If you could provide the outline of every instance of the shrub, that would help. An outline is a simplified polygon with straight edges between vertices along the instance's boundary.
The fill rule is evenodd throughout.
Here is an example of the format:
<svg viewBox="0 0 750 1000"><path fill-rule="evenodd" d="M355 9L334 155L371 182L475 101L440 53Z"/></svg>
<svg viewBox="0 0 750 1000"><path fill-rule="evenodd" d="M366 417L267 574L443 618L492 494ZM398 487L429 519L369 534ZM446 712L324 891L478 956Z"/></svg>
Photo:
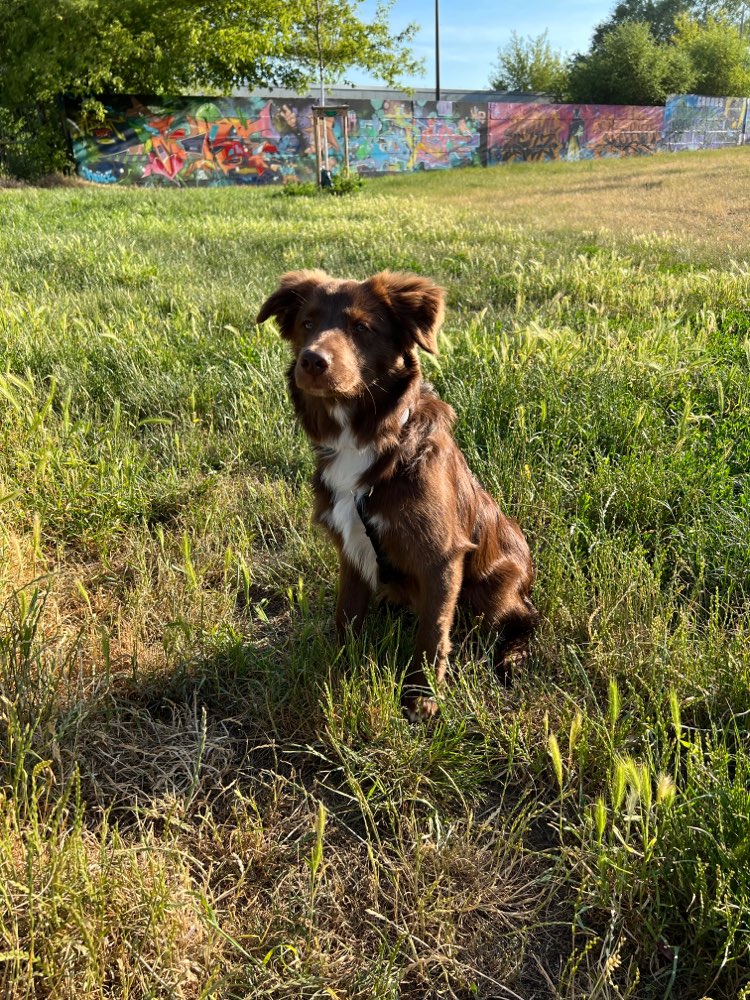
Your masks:
<svg viewBox="0 0 750 1000"><path fill-rule="evenodd" d="M289 197L310 197L323 196L327 194L342 195L355 193L360 191L364 188L366 181L357 174L344 175L340 174L333 177L333 185L329 187L320 187L313 181L287 184L280 190L283 195Z"/></svg>
<svg viewBox="0 0 750 1000"><path fill-rule="evenodd" d="M0 173L16 179L33 181L50 174L70 171L71 162L61 116L53 105L38 105L22 109L0 108Z"/></svg>

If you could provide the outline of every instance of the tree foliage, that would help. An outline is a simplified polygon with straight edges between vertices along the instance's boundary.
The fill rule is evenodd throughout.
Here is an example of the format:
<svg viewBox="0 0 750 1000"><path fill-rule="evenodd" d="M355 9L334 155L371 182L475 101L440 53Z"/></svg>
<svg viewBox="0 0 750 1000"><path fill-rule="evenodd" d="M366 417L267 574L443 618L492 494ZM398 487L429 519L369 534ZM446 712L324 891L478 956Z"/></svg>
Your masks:
<svg viewBox="0 0 750 1000"><path fill-rule="evenodd" d="M30 101L46 101L62 93L81 96L113 91L151 93L174 92L186 89L228 88L245 81L251 86L263 82L293 82L294 73L281 62L290 28L290 14L283 0L212 0L208 2L179 0L59 0L0 0L0 102L12 105Z"/></svg>
<svg viewBox="0 0 750 1000"><path fill-rule="evenodd" d="M695 72L688 55L684 50L670 44L660 44L652 35L648 24L643 22L625 22L607 33L598 47L593 48L588 55L578 57L571 67L569 85L572 99L579 102L646 105L663 104L670 93L688 92L692 87L695 79Z"/></svg>
<svg viewBox="0 0 750 1000"><path fill-rule="evenodd" d="M546 29L541 35L522 38L514 30L507 45L498 50L498 60L489 83L492 89L497 90L542 93L561 99L566 89L567 81L567 71L564 58L559 52L551 49Z"/></svg>
<svg viewBox="0 0 750 1000"><path fill-rule="evenodd" d="M693 89L699 94L711 96L750 96L750 46L747 39L735 25L709 17L704 24L684 16L677 19L674 45L686 54L694 69Z"/></svg>
<svg viewBox="0 0 750 1000"><path fill-rule="evenodd" d="M633 22L642 22L648 24L655 39L660 42L666 42L672 39L676 31L678 19L687 17L700 23L706 23L710 17L738 23L743 21L748 0L621 0L614 8L608 19L597 26L593 36L593 45L595 49L601 45L606 34L621 24Z"/></svg>
<svg viewBox="0 0 750 1000"><path fill-rule="evenodd" d="M675 21L678 16L690 11L696 5L690 0L623 0L617 3L609 17L595 28L593 38L593 47L597 48L601 46L607 34L624 23L638 22L647 24L654 39L659 42L666 42L670 40L675 30Z"/></svg>
<svg viewBox="0 0 750 1000"><path fill-rule="evenodd" d="M286 46L287 57L307 79L314 78L329 85L341 81L349 68L356 66L377 76L389 85L397 84L399 79L421 72L422 62L414 59L409 45L417 31L417 25L411 24L398 34L391 34L389 22L393 1L382 0L378 3L372 20L368 22L360 19L355 12L364 0L298 0L294 4L292 31Z"/></svg>
<svg viewBox="0 0 750 1000"><path fill-rule="evenodd" d="M83 97L109 92L159 93L225 91L238 86L282 85L301 88L312 81L317 60L317 43L311 36L311 19L318 19L328 77L339 76L348 65L358 65L376 73L389 83L417 68L406 46L415 29L391 36L387 25L388 3L381 4L370 24L358 17L359 0L175 0L0 0L0 105L11 106L49 100L62 93Z"/></svg>

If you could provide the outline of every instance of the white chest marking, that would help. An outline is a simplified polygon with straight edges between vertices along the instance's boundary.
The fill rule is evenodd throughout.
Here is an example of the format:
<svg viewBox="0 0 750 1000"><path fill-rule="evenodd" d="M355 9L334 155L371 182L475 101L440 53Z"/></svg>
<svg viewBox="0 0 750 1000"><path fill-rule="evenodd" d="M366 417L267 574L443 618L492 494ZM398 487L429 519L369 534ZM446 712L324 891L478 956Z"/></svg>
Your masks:
<svg viewBox="0 0 750 1000"><path fill-rule="evenodd" d="M325 444L335 454L320 476L332 495L332 508L323 515L328 524L342 536L344 553L353 565L358 568L364 580L375 590L378 578L376 555L354 504L367 490L359 486L362 475L369 469L376 457L375 447L369 446L361 449L357 446L345 415L338 409L333 415L342 426L342 430L338 437Z"/></svg>

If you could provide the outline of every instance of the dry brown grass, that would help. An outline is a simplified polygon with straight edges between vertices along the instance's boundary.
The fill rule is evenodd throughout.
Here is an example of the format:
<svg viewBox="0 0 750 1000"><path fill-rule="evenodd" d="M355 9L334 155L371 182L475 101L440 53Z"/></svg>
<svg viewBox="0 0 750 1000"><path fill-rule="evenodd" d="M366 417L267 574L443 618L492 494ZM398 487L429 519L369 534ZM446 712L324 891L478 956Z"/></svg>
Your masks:
<svg viewBox="0 0 750 1000"><path fill-rule="evenodd" d="M750 244L750 149L739 148L708 153L662 154L634 158L535 165L520 164L463 172L459 176L430 179L441 187L441 200L504 222L523 224L549 231L608 231L621 237L625 234L679 237L699 247L711 246L716 252L745 255Z"/></svg>
<svg viewBox="0 0 750 1000"><path fill-rule="evenodd" d="M58 188L71 188L91 186L88 182L74 174L65 174L58 172L45 175L32 182L25 181L0 174L0 190L10 190L22 188L39 188L43 189Z"/></svg>

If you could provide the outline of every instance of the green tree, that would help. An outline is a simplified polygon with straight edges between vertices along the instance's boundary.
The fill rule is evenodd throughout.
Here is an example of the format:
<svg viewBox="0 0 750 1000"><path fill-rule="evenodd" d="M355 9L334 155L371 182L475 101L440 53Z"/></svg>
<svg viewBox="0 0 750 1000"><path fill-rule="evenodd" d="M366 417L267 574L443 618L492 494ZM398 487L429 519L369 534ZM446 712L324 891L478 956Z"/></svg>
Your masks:
<svg viewBox="0 0 750 1000"><path fill-rule="evenodd" d="M565 60L559 52L552 49L545 30L541 35L522 38L513 30L509 42L498 50L498 60L489 84L492 89L497 90L543 93L561 100L567 87L567 70Z"/></svg>
<svg viewBox="0 0 750 1000"><path fill-rule="evenodd" d="M381 3L370 23L357 16L360 0L176 0L0 0L0 105L10 106L53 99L61 93L83 97L109 92L172 93L184 91L226 91L238 86L281 85L295 87L307 86L316 78L321 48L327 78L338 77L350 66L359 66L377 74L389 83L420 68L407 47L416 29L413 25L395 36L388 31L389 3Z"/></svg>
<svg viewBox="0 0 750 1000"><path fill-rule="evenodd" d="M696 93L711 96L750 96L750 43L736 25L709 17L704 24L684 16L677 19L674 45L689 58L695 73L693 87Z"/></svg>
<svg viewBox="0 0 750 1000"><path fill-rule="evenodd" d="M621 24L631 22L644 22L650 26L652 34L657 41L664 42L671 40L676 30L677 20L684 15L704 24L711 17L724 19L740 25L744 24L748 4L747 0L621 0L614 8L608 19L597 26L593 36L593 46L598 47L607 33Z"/></svg>
<svg viewBox="0 0 750 1000"><path fill-rule="evenodd" d="M358 67L377 76L389 85L395 85L404 77L420 73L423 69L423 62L414 58L409 45L418 29L413 22L397 35L390 32L389 16L394 0L380 0L371 21L362 20L357 13L364 0L298 0L293 5L293 23L290 37L285 47L288 60L307 80L314 79L321 85L341 82L349 68Z"/></svg>
<svg viewBox="0 0 750 1000"><path fill-rule="evenodd" d="M690 0L621 0L615 7L607 20L597 26L593 35L593 47L598 48L608 33L621 24L633 22L640 22L648 24L653 38L660 42L669 41L674 33L676 18L686 12L691 12L695 4Z"/></svg>
<svg viewBox="0 0 750 1000"><path fill-rule="evenodd" d="M415 26L393 36L388 29L389 2L381 3L370 23L357 16L362 0L95 0L0 0L0 106L4 111L7 133L10 121L23 124L14 141L19 150L16 160L25 159L20 137L28 127L33 132L40 120L51 123L61 94L86 99L95 112L97 95L112 93L172 94L183 92L225 92L239 86L275 85L306 89L316 78L321 64L326 82L340 77L349 66L361 66L390 83L419 69L408 48ZM0 158L10 159L0 144ZM49 162L59 163L58 151Z"/></svg>
<svg viewBox="0 0 750 1000"><path fill-rule="evenodd" d="M81 97L114 91L152 93L177 92L190 89L228 89L239 84L296 83L302 78L298 68L284 61L286 43L293 28L289 6L281 0L212 0L208 2L181 0L69 0L0 0L0 103L9 106L49 100L63 93Z"/></svg>
<svg viewBox="0 0 750 1000"><path fill-rule="evenodd" d="M695 72L686 51L669 44L661 44L653 38L648 24L641 22L625 22L607 33L602 40L587 56L578 56L570 68L569 83L571 98L575 101L595 103L648 105L663 104L669 94L690 91L695 79Z"/></svg>

